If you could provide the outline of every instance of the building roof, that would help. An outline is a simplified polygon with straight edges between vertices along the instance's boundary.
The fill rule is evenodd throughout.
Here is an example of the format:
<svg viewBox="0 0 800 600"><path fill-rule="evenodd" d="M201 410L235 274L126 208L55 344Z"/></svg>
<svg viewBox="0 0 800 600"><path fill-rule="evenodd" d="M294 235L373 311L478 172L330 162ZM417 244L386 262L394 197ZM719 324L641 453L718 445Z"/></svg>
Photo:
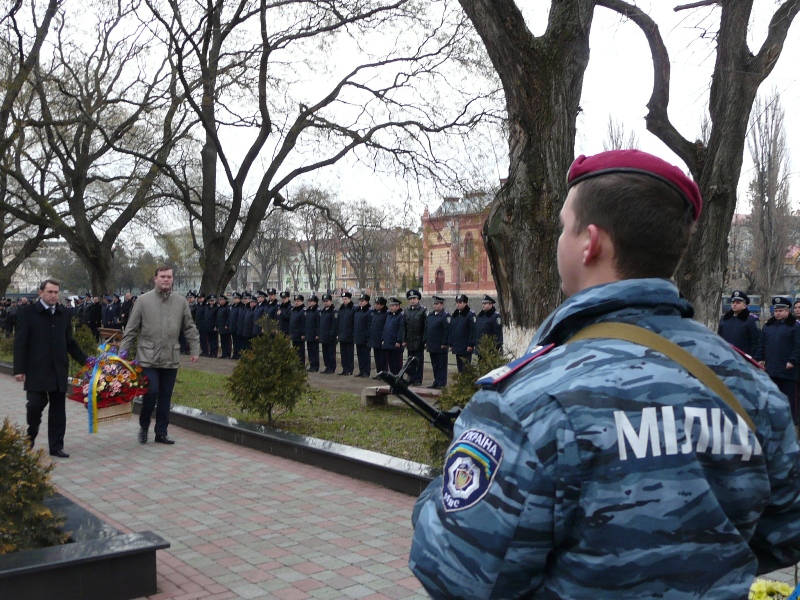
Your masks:
<svg viewBox="0 0 800 600"><path fill-rule="evenodd" d="M442 203L430 216L430 218L436 218L463 215L478 214L484 211L492 201L493 196L485 192L474 192L465 195L463 198L451 197L444 198Z"/></svg>

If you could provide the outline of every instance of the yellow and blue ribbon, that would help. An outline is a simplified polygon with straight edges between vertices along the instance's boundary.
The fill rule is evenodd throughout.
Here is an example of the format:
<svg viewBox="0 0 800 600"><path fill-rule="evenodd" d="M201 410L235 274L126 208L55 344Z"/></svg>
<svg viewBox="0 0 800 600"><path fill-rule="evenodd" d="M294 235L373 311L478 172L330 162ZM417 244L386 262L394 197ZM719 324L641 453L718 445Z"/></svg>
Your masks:
<svg viewBox="0 0 800 600"><path fill-rule="evenodd" d="M114 352L110 344L106 343L98 347L100 353L95 362L89 382L89 391L87 400L89 433L96 433L98 426L98 409L97 404L98 400L97 389L101 380L104 376L101 363L108 362L118 362L134 374L136 369L127 361Z"/></svg>

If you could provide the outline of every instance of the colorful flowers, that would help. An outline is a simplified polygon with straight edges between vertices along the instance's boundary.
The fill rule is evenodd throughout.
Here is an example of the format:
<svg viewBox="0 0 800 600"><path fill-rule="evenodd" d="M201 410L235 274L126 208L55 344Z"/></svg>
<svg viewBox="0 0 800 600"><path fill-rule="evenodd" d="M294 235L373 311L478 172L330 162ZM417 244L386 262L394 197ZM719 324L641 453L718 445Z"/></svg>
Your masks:
<svg viewBox="0 0 800 600"><path fill-rule="evenodd" d="M748 598L751 600L785 600L792 595L793 589L791 585L781 582L762 579L756 579L751 586Z"/></svg>
<svg viewBox="0 0 800 600"><path fill-rule="evenodd" d="M134 361L128 361L124 354L117 354L113 348L107 344L99 348L100 352L98 356L89 358L87 362L73 378L71 382L75 389L69 398L88 405L94 394L97 408L101 408L131 402L134 397L147 393L147 381L143 374L142 367Z"/></svg>

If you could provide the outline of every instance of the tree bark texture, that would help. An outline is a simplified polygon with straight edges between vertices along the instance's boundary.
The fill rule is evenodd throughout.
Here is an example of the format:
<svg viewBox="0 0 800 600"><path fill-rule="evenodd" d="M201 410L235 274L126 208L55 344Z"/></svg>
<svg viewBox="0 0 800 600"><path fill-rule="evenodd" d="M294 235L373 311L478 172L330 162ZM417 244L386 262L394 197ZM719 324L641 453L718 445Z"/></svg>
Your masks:
<svg viewBox="0 0 800 600"><path fill-rule="evenodd" d="M573 159L577 117L584 74L589 58L589 35L595 0L553 0L546 34L537 38L530 33L518 8L513 0L460 0L461 5L476 28L500 77L506 96L509 131L510 174L492 204L484 229L484 241L493 270L503 317L508 324L529 327L537 326L562 298L556 263L556 247L560 230L559 213L566 194L566 173Z"/></svg>

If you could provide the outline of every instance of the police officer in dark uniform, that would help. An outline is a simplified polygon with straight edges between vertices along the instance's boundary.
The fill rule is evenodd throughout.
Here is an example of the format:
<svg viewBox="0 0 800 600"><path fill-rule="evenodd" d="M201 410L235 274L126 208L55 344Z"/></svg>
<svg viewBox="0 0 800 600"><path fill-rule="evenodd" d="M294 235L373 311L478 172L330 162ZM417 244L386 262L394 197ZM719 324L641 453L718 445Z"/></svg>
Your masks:
<svg viewBox="0 0 800 600"><path fill-rule="evenodd" d="M414 357L415 361L410 366L408 371L412 385L418 386L422 384L424 362L425 328L427 311L426 307L420 304L421 295L418 290L410 290L405 293L410 305L404 310L406 334L405 340L408 358Z"/></svg>
<svg viewBox="0 0 800 600"><path fill-rule="evenodd" d="M724 314L720 320L717 333L730 344L750 355L754 354L757 347L760 335L756 320L750 317L750 312L747 307L749 303L749 298L742 290L735 290L731 296L731 309Z"/></svg>
<svg viewBox="0 0 800 600"><path fill-rule="evenodd" d="M132 303L128 304L128 299L129 295L126 295L126 302L120 307L120 322L123 327L126 324L132 308ZM190 349L189 344L182 331L179 334L179 341L181 353L185 355L189 355ZM190 311L192 315L193 322L194 320L193 306L195 299L193 294L190 290L186 295L187 303L189 303Z"/></svg>
<svg viewBox="0 0 800 600"><path fill-rule="evenodd" d="M207 295L207 303L203 326L207 338L208 348L208 356L212 358L217 358L219 345L218 343L217 322L217 314L218 310L217 299L214 294Z"/></svg>
<svg viewBox="0 0 800 600"><path fill-rule="evenodd" d="M476 317L475 325L476 333L476 344L479 344L483 336L489 336L494 339L496 349L501 350L503 345L503 336L501 316L495 309L495 300L490 296L484 295L482 302L482 309Z"/></svg>
<svg viewBox="0 0 800 600"><path fill-rule="evenodd" d="M387 302L385 298L381 296L376 299L375 305L370 322L370 332L368 340L368 346L373 349L376 372L388 371L388 367L387 356L382 344L384 327L388 313L386 306Z"/></svg>
<svg viewBox="0 0 800 600"><path fill-rule="evenodd" d="M276 297L277 292L275 288L271 288L267 290L268 297L267 302L267 306L266 310L268 317L274 321L278 320L277 319L277 312L279 305L278 301Z"/></svg>
<svg viewBox="0 0 800 600"><path fill-rule="evenodd" d="M201 356L205 357L209 356L208 345L208 337L204 329L204 325L208 308L204 292L200 291L197 300L197 308L194 316L195 324L199 333L201 349Z"/></svg>
<svg viewBox="0 0 800 600"><path fill-rule="evenodd" d="M767 321L762 329L758 346L754 357L765 367L767 373L780 390L788 399L795 425L798 426L797 386L798 368L800 364L800 325L791 311L792 299L788 297L777 296L772 298L772 302L774 316Z"/></svg>
<svg viewBox="0 0 800 600"><path fill-rule="evenodd" d="M463 294L456 295L456 309L451 317L450 330L450 341L452 353L456 355L458 372L463 372L465 365L471 363L472 356L476 342L476 334L475 325L476 315L470 308L468 304L468 297Z"/></svg>
<svg viewBox="0 0 800 600"><path fill-rule="evenodd" d="M357 352L359 371L356 377L368 378L371 374L371 365L370 348L368 344L370 332L372 312L372 308L370 305L370 294L362 293L359 298L359 305L354 311L353 337Z"/></svg>
<svg viewBox="0 0 800 600"><path fill-rule="evenodd" d="M219 337L221 351L219 356L222 358L230 359L232 355L232 338L230 328L230 322L231 308L226 297L223 293L219 298L217 313L217 320L216 327Z"/></svg>
<svg viewBox="0 0 800 600"><path fill-rule="evenodd" d="M290 324L289 326L291 339L301 363L305 368L305 317L304 296L300 294L294 295L294 307L289 311L290 315Z"/></svg>
<svg viewBox="0 0 800 600"><path fill-rule="evenodd" d="M322 374L334 374L336 371L336 339L338 328L338 324L337 313L332 304L332 296L326 293L322 297L323 303L323 307L320 312L319 335L319 340L322 345L323 361L325 369Z"/></svg>
<svg viewBox="0 0 800 600"><path fill-rule="evenodd" d="M267 311L267 293L261 289L256 292L257 300L257 304L255 310L253 331L252 333L254 337L261 334L262 330L258 322Z"/></svg>
<svg viewBox="0 0 800 600"><path fill-rule="evenodd" d="M388 367L391 372L397 374L402 369L403 363L403 351L405 343L405 318L401 306L400 300L395 297L390 297L389 302L389 311L384 326L382 347L386 354Z"/></svg>
<svg viewBox="0 0 800 600"><path fill-rule="evenodd" d="M342 368L342 372L338 375L353 375L354 367L354 319L355 315L354 306L352 302L352 292L346 291L341 293L341 304L338 310L337 316L338 324L338 336Z"/></svg>
<svg viewBox="0 0 800 600"><path fill-rule="evenodd" d="M309 305L305 309L305 339L309 365L308 372L319 372L319 367L320 319L320 313L318 309L318 304L319 298L315 295L311 295L309 299Z"/></svg>
<svg viewBox="0 0 800 600"><path fill-rule="evenodd" d="M438 296L433 296L433 310L429 312L426 319L425 346L428 350L434 378L433 384L427 387L432 389L441 388L447 386L447 366L450 341L449 334L451 317L444 307L444 299Z"/></svg>
<svg viewBox="0 0 800 600"><path fill-rule="evenodd" d="M240 325L241 347L240 352L248 349L252 338L255 312L257 298L246 292L243 296L243 301L247 299L246 308L241 311L240 320Z"/></svg>
<svg viewBox="0 0 800 600"><path fill-rule="evenodd" d="M280 331L291 337L290 332L290 324L292 309L289 292L284 291L280 293L281 302L276 312L276 315L278 319Z"/></svg>
<svg viewBox="0 0 800 600"><path fill-rule="evenodd" d="M230 308L229 321L229 329L231 336L232 348L231 359L237 359L240 357L241 347L241 341L239 325L240 321L240 312L243 308L242 301L242 294L237 291L232 294L232 303Z"/></svg>

